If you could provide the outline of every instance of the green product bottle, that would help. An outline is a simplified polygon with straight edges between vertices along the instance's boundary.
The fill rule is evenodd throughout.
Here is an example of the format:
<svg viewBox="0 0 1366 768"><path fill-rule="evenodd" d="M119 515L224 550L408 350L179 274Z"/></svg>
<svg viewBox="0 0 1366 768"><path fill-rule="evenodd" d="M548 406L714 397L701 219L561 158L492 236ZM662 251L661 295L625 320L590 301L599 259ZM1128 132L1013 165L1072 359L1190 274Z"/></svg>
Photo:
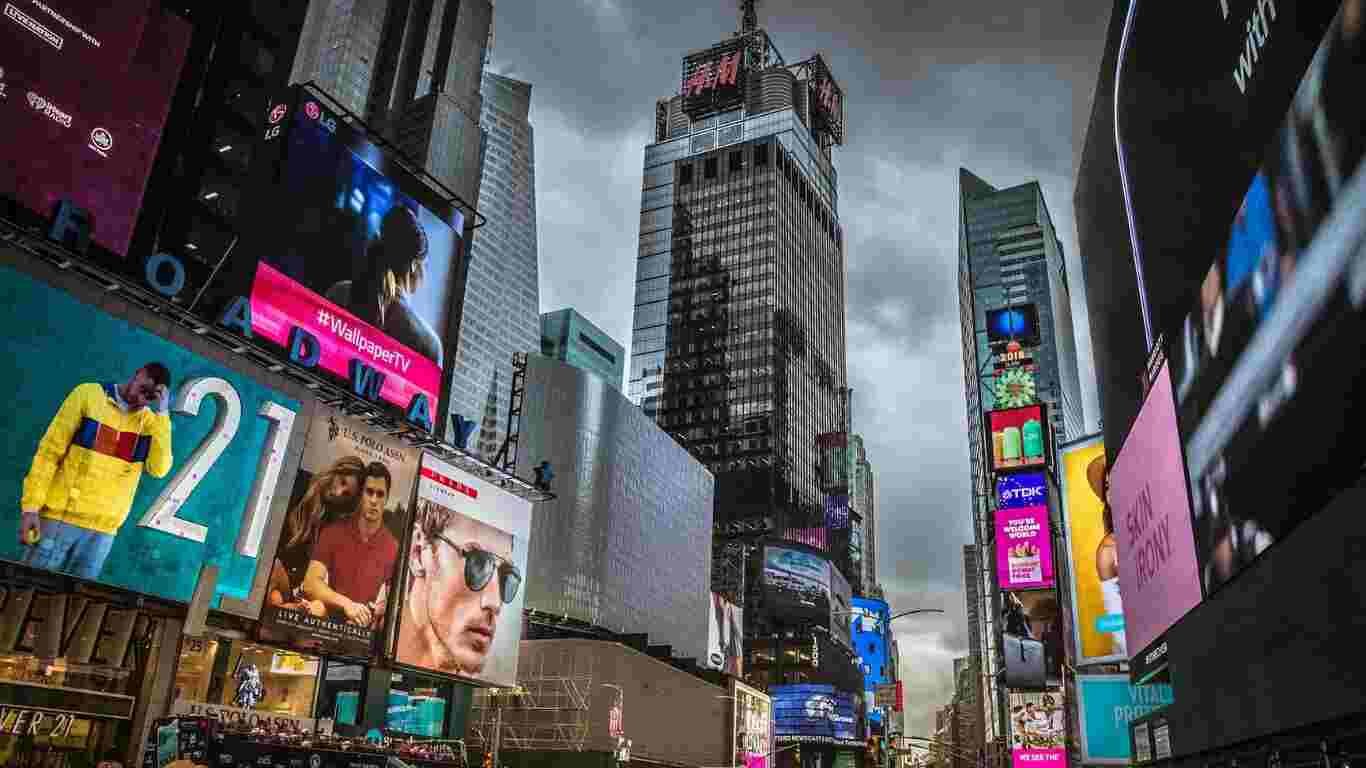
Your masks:
<svg viewBox="0 0 1366 768"><path fill-rule="evenodd" d="M1024 422L1022 430L1023 452L1026 459L1042 459L1044 452L1044 443L1042 423L1036 419L1031 419Z"/></svg>

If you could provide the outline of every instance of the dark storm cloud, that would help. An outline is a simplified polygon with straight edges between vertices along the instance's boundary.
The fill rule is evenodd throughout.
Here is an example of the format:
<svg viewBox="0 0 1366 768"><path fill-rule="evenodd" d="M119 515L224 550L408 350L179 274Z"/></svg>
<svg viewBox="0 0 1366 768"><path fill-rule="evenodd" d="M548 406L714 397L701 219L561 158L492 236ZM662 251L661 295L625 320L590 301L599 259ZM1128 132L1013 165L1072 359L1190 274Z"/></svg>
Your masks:
<svg viewBox="0 0 1366 768"><path fill-rule="evenodd" d="M1071 213L1072 173L1089 110L1109 4L1080 0L1004 3L999 0L883 1L832 4L822 0L762 0L759 17L789 62L823 51L846 94L848 141L835 152L840 178L840 217L846 233L848 362L855 430L862 434L877 476L879 576L895 609L933 607L947 613L909 617L895 623L907 693L907 732L928 736L936 709L952 695L952 658L968 654L961 549L972 537L957 290L957 168L965 166L1000 188L1039 179L1074 275L1080 275ZM682 54L724 38L738 26L733 0L503 0L497 7L493 70L533 83L542 308L575 306L629 349L643 146L651 139L654 101L677 91ZM1090 372L1090 349L1083 296L1073 297L1084 380ZM1093 403L1089 380L1082 393Z"/></svg>

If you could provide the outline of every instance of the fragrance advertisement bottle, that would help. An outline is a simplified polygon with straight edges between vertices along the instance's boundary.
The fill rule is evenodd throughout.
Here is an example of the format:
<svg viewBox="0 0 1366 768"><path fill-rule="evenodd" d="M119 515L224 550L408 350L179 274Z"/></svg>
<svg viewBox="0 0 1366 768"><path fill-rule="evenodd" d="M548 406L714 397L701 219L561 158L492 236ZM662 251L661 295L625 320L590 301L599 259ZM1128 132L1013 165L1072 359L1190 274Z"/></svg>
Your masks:
<svg viewBox="0 0 1366 768"><path fill-rule="evenodd" d="M1037 419L1030 419L1023 424L1023 451L1025 459L1042 459L1044 452L1043 428L1041 422Z"/></svg>

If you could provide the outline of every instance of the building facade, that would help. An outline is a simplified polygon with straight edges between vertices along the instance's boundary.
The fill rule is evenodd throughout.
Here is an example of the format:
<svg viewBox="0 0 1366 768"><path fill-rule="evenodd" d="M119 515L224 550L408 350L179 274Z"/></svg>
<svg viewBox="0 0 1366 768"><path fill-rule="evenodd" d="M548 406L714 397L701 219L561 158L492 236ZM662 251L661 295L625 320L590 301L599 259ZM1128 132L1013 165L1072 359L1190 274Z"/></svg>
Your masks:
<svg viewBox="0 0 1366 768"><path fill-rule="evenodd" d="M571 365L601 377L610 386L620 392L624 375L626 357L624 348L607 334L572 308L565 308L541 315L541 354Z"/></svg>
<svg viewBox="0 0 1366 768"><path fill-rule="evenodd" d="M648 633L653 643L669 644L679 657L705 659L708 641L710 548L702 545L712 530L714 480L710 472L600 376L546 357L531 355L527 367L525 404L519 436L518 475L531 477L534 467L547 460L555 468L557 499L536 506L526 582L527 608L556 616L563 616L620 634Z"/></svg>
<svg viewBox="0 0 1366 768"><path fill-rule="evenodd" d="M863 439L860 435L850 434L849 439L849 458L851 463L849 497L850 508L860 521L858 529L851 538L859 541L851 541L851 556L857 549L857 558L854 562L865 591L873 590L878 583L876 562L877 550L877 534L876 487L872 465L868 459Z"/></svg>
<svg viewBox="0 0 1366 768"><path fill-rule="evenodd" d="M993 359L987 338L987 311L1008 307L1033 304L1038 314L1039 345L1030 351L1033 358L1036 396L1049 407L1049 420L1057 441L1083 433L1084 421L1067 275L1062 250L1037 181L999 190L963 168L959 176L960 216L958 282L975 538L980 553L989 551L993 535L994 492L982 427L984 415L995 408L993 392L995 381ZM997 738L1004 732L1003 688L996 684L997 644L991 619L981 624L988 697L995 705ZM981 557L973 574L979 582L983 616L994 617L997 598L991 557Z"/></svg>
<svg viewBox="0 0 1366 768"><path fill-rule="evenodd" d="M488 222L475 232L471 248L451 391L452 412L482 423L470 446L488 459L497 454L505 437L513 354L533 352L540 348L539 279L535 197L533 129L529 122L532 85L486 72L484 76L482 126L488 136L478 206Z"/></svg>
<svg viewBox="0 0 1366 768"><path fill-rule="evenodd" d="M407 154L469 204L478 204L481 145L481 80L492 23L492 0L320 0L310 3L293 68L292 82L314 82L349 110L381 130Z"/></svg>

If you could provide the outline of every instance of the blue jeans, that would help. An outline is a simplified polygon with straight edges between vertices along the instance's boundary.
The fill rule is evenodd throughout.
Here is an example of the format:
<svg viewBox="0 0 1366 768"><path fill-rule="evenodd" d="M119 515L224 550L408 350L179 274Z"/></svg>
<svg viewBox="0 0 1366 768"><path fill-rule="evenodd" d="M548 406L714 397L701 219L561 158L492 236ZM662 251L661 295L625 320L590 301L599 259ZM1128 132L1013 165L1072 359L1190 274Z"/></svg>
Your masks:
<svg viewBox="0 0 1366 768"><path fill-rule="evenodd" d="M65 573L87 580L97 580L113 544L115 536L59 521L42 518L40 522L41 539L36 546L25 546L22 562L33 567Z"/></svg>

